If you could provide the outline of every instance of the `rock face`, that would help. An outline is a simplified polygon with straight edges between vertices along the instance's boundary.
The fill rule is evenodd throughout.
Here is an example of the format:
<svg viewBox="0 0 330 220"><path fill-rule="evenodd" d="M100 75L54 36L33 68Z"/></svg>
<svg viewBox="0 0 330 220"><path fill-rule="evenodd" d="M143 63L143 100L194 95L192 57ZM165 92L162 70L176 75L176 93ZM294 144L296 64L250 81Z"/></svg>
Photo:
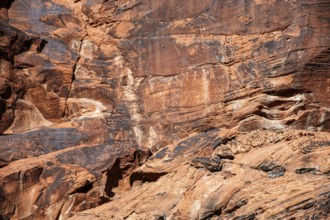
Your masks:
<svg viewBox="0 0 330 220"><path fill-rule="evenodd" d="M284 132L256 131L246 134L242 134L230 140L225 140L218 130L212 130L200 134L194 135L178 143L167 147L149 159L147 163L135 170L130 177L131 190L123 195L117 197L112 201L99 207L76 214L72 219L196 219L326 219L329 215L329 180L330 160L323 157L330 152L329 145L330 136L326 133L315 133L298 131Z"/></svg>
<svg viewBox="0 0 330 220"><path fill-rule="evenodd" d="M107 219L111 218L124 219L239 219L328 218L330 208L329 171L330 123L330 4L330 0L272 1L248 0L161 1L143 0L78 0L74 1L54 0L2 0L0 6L0 135L0 219Z"/></svg>

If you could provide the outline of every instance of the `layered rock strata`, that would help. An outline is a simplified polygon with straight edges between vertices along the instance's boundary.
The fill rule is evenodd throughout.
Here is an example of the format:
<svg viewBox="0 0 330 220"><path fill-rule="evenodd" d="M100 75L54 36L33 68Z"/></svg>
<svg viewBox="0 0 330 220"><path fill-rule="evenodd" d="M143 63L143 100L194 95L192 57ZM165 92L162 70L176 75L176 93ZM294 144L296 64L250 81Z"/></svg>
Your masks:
<svg viewBox="0 0 330 220"><path fill-rule="evenodd" d="M188 219L327 219L330 213L329 204L329 182L330 160L324 156L330 153L328 133L315 133L300 131L256 131L229 138L225 138L222 133L216 130L213 130L197 134L163 149L149 159L147 163L135 170L129 177L131 189L123 195L119 195L112 201L99 207L76 214L72 219Z"/></svg>
<svg viewBox="0 0 330 220"><path fill-rule="evenodd" d="M328 0L297 1L275 0L270 1L250 0L221 1L213 0L197 1L107 0L78 0L74 1L54 0L3 0L0 5L0 134L0 216L4 219L27 219L114 218L147 219L151 216L160 219L204 219L303 218L326 218L329 214L329 172L330 88L329 70L330 66L330 4ZM309 131L286 131L289 129L300 129ZM103 204L99 208L77 213ZM267 132L259 129L275 130Z"/></svg>

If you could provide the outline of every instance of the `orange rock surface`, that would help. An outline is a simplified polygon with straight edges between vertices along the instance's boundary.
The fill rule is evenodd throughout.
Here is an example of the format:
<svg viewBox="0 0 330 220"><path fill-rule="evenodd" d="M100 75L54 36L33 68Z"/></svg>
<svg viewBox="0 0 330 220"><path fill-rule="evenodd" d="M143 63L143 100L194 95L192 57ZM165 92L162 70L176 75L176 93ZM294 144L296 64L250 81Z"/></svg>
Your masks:
<svg viewBox="0 0 330 220"><path fill-rule="evenodd" d="M329 180L330 114L330 0L248 0L186 0L182 1L166 0L1 0L0 5L0 219L242 219L329 219L330 184Z"/></svg>

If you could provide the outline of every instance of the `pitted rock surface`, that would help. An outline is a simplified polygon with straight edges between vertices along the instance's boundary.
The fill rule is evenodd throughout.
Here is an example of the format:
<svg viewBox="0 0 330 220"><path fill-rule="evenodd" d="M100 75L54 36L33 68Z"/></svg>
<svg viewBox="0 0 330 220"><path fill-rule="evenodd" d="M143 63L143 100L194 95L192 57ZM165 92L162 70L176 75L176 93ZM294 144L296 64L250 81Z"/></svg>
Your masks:
<svg viewBox="0 0 330 220"><path fill-rule="evenodd" d="M320 219L329 217L329 183L330 81L330 0L275 0L269 1L247 0L186 0L182 1L166 0L74 0L1 0L0 5L0 219L152 219Z"/></svg>

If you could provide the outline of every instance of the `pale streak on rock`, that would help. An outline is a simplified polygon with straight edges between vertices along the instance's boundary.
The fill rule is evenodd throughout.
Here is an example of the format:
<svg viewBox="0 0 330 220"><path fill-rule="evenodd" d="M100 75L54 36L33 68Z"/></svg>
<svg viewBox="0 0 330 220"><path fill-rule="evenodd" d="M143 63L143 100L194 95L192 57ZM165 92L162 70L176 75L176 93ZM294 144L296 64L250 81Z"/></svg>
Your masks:
<svg viewBox="0 0 330 220"><path fill-rule="evenodd" d="M139 99L136 93L137 90L143 78L137 79L134 77L132 72L128 67L124 67L124 63L123 58L122 56L119 56L115 58L115 65L121 68L122 68L123 73L122 77L127 77L127 82L125 86L123 86L123 93L129 109L130 115L133 125L133 129L135 133L137 139L137 143L140 145L142 141L143 132L140 127L140 121L142 120L142 116L140 112L140 107L138 101Z"/></svg>
<svg viewBox="0 0 330 220"><path fill-rule="evenodd" d="M72 117L77 117L92 116L96 117L100 116L100 114L108 110L108 108L102 104L103 103L92 99L84 98L69 98L67 102L69 109L72 109Z"/></svg>
<svg viewBox="0 0 330 220"><path fill-rule="evenodd" d="M18 105L22 105L26 106L24 111L20 118L16 118L13 123L4 133L5 134L13 134L17 132L22 132L39 128L43 126L49 126L53 125L53 123L46 119L44 117L39 110L35 106L32 102L27 99L23 100L18 100Z"/></svg>
<svg viewBox="0 0 330 220"><path fill-rule="evenodd" d="M79 1L51 0L16 0L9 10L9 24L0 22L2 34L0 46L1 56L0 121L1 132L7 129L14 118L17 129L11 128L15 136L1 137L0 166L0 208L5 218L66 219L73 215L77 219L110 219L115 217L137 219L210 219L259 218L264 219L317 218L328 213L326 204L328 191L329 160L325 159L328 155L329 134L320 132L290 131L286 129L303 129L329 131L328 67L329 59L329 5L327 0L275 1L218 1L214 0L156 1L152 0L122 1L83 0ZM15 132L30 130L29 121L34 129L38 123L46 127L23 134L24 140ZM7 18L7 9L1 8L1 16ZM28 36L11 26L30 32ZM29 172L29 168L39 168L38 172ZM28 201L32 193L38 200ZM48 126L43 119L54 122ZM21 100L32 104L20 105ZM284 129L275 131L258 130ZM43 190L37 190L41 183ZM65 106L67 99L70 107Z"/></svg>

